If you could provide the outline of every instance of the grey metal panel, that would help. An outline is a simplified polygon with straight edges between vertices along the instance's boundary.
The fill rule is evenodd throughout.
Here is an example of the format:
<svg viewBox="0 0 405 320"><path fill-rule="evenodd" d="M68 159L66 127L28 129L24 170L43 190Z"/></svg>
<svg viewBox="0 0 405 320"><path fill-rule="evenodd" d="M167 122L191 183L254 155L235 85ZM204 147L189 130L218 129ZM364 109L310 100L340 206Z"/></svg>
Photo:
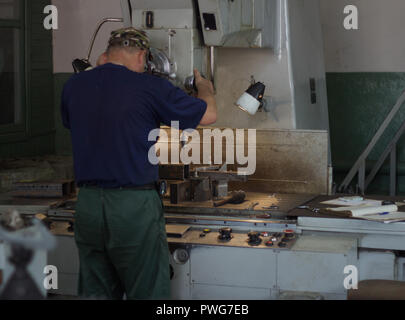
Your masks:
<svg viewBox="0 0 405 320"><path fill-rule="evenodd" d="M347 296L346 292L345 294L324 293L320 294L320 293L307 292L289 291L280 291L279 295L277 296L277 300L346 300Z"/></svg>
<svg viewBox="0 0 405 320"><path fill-rule="evenodd" d="M146 27L146 12L151 9L146 9L134 10L132 17L133 27L141 29L147 29L144 31L163 29L191 29L196 27L196 21L194 13L192 9L181 8L183 9L157 9L153 10L154 18L154 27L150 29Z"/></svg>
<svg viewBox="0 0 405 320"><path fill-rule="evenodd" d="M361 251L359 255L358 269L359 273L359 281L371 279L388 280L395 280L395 256L392 252L370 251Z"/></svg>
<svg viewBox="0 0 405 320"><path fill-rule="evenodd" d="M168 1L156 0L131 0L131 5L133 9L145 9L149 10L160 9L193 9L193 1L191 0L172 0Z"/></svg>
<svg viewBox="0 0 405 320"><path fill-rule="evenodd" d="M318 252L333 253L348 254L351 249L356 247L357 243L357 239L355 237L324 235L326 236L312 235L300 236L296 244L292 247L292 251L305 251Z"/></svg>
<svg viewBox="0 0 405 320"><path fill-rule="evenodd" d="M383 234L386 235L405 235L405 223L401 222L390 224L386 224L378 222L364 220L358 219L340 219L326 218L298 217L298 227L303 230L333 231L346 232Z"/></svg>
<svg viewBox="0 0 405 320"><path fill-rule="evenodd" d="M274 0L257 0L253 1L237 0L231 2L227 0L199 0L199 5L203 27L204 37L206 45L213 46L238 47L240 48L245 47L273 47L275 21L276 3ZM204 27L203 13L214 14L216 22L216 30L206 30Z"/></svg>
<svg viewBox="0 0 405 320"><path fill-rule="evenodd" d="M57 247L53 250L48 253L48 263L57 267L59 273L78 274L79 270L79 262L78 251L75 242L74 237L70 236L57 236Z"/></svg>
<svg viewBox="0 0 405 320"><path fill-rule="evenodd" d="M343 254L331 253L301 252L285 251L279 253L277 261L277 271L278 269L277 285L280 290L295 291L299 291L340 294L345 294L345 290L343 283L345 276L343 272L344 268L347 264L347 257Z"/></svg>
<svg viewBox="0 0 405 320"><path fill-rule="evenodd" d="M405 251L405 236L388 235L382 234L367 234L362 237L359 242L359 247L364 248L382 249L391 250L401 250Z"/></svg>
<svg viewBox="0 0 405 320"><path fill-rule="evenodd" d="M132 23L135 28L146 28L145 21L145 12L149 11L153 11L154 15L154 29L164 29L173 28L177 29L194 28L196 27L196 16L194 11L193 0L172 0L168 1L154 0L131 0L132 12Z"/></svg>
<svg viewBox="0 0 405 320"><path fill-rule="evenodd" d="M58 273L58 289L53 290L49 290L49 293L62 295L77 296L78 294L78 278L79 278L78 274L74 274Z"/></svg>
<svg viewBox="0 0 405 320"><path fill-rule="evenodd" d="M192 287L192 299L197 300L265 300L272 299L272 292L270 289L254 288L242 287L213 285L194 284Z"/></svg>
<svg viewBox="0 0 405 320"><path fill-rule="evenodd" d="M193 284L205 284L257 288L272 288L276 283L276 255L273 251L267 250L250 248L212 247L195 247L191 252L191 280Z"/></svg>
<svg viewBox="0 0 405 320"><path fill-rule="evenodd" d="M173 277L171 280L171 299L178 300L187 300L191 299L190 280L190 259L184 264L178 264L173 260L173 256L171 254L170 259L170 264L173 268L173 273L174 271Z"/></svg>
<svg viewBox="0 0 405 320"><path fill-rule="evenodd" d="M297 242L289 252L286 251L280 252L277 262L278 269L278 287L282 290L301 291L327 293L346 293L343 284L344 276L343 271L345 266L349 264L348 260L353 258L353 254L356 250L357 240L355 237L345 236L321 235L304 235L299 238Z"/></svg>
<svg viewBox="0 0 405 320"><path fill-rule="evenodd" d="M397 259L396 274L396 280L401 281L405 281L405 258L399 258Z"/></svg>

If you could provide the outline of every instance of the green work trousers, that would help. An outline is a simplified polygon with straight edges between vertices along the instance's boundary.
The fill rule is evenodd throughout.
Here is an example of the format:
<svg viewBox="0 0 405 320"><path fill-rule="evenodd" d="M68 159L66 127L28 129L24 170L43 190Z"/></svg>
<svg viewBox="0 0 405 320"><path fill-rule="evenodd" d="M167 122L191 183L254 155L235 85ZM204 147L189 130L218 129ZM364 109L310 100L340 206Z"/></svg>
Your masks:
<svg viewBox="0 0 405 320"><path fill-rule="evenodd" d="M94 299L123 299L124 293L127 299L137 299L141 300L154 299L158 300L170 298L169 253L167 242L162 202L155 190L107 189L89 187L80 189L75 216L75 238L79 254L80 266L78 291L80 297Z"/></svg>

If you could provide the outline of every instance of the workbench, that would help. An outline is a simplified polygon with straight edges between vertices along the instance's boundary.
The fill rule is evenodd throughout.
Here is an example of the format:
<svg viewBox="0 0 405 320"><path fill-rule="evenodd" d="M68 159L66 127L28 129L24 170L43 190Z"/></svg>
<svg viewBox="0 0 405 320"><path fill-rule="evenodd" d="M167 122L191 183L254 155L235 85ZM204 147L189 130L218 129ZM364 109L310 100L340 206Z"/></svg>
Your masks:
<svg viewBox="0 0 405 320"><path fill-rule="evenodd" d="M353 265L358 268L359 281L367 279L405 280L405 223L387 224L314 212L295 208L303 204L318 208L327 207L320 202L338 197L247 192L246 201L240 205L229 204L216 208L212 206L212 201L182 203L174 205L163 199L168 229L173 228L183 231L168 236L172 277L172 299L346 299L346 290L343 286L343 281L346 276L343 271L346 266ZM59 288L52 293L75 295L76 291L79 264L77 250L72 231L69 231L70 223L62 217L73 210L63 208L51 209L55 201L48 200L49 212L58 213L60 218L51 223L51 230L58 240L58 248L48 254L48 263L58 267L59 275ZM285 247L278 247L279 238L273 247L266 246L266 242L275 234L282 234L286 229L293 230L295 237L294 241ZM248 244L248 232L268 234L259 245ZM223 227L232 228L232 240L224 242L218 240L219 232ZM395 198L372 196L371 199L403 201L401 197ZM279 209L262 209L275 204ZM209 228L209 233L202 237L200 233ZM259 203L254 209L249 208L252 203Z"/></svg>

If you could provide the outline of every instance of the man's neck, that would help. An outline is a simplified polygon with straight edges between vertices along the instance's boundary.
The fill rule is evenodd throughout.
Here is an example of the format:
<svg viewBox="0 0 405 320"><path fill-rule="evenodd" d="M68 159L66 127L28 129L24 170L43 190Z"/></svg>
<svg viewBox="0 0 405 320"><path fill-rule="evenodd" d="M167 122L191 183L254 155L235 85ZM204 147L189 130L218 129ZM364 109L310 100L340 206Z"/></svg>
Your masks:
<svg viewBox="0 0 405 320"><path fill-rule="evenodd" d="M121 62L116 61L112 60L107 60L107 63L115 64L116 65L124 66L126 65Z"/></svg>

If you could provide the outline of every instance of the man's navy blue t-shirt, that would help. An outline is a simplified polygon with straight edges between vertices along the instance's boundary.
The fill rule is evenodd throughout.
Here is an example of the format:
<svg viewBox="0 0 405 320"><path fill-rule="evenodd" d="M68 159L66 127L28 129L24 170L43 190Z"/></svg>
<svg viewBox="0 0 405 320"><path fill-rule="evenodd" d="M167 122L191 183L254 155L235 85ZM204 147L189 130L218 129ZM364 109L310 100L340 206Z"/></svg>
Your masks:
<svg viewBox="0 0 405 320"><path fill-rule="evenodd" d="M154 129L159 128L161 123L170 126L172 121L179 121L180 130L197 128L206 110L207 106L204 101L187 95L183 90L172 85L169 81L144 73L133 72L123 66L112 64L106 64L91 70L75 75L66 83L63 90L61 111L64 126L71 130L76 181L79 185L90 183L106 188L112 188L130 186L139 186L158 181L158 167L151 164L148 158L149 150L157 141L148 141L149 133Z"/></svg>

